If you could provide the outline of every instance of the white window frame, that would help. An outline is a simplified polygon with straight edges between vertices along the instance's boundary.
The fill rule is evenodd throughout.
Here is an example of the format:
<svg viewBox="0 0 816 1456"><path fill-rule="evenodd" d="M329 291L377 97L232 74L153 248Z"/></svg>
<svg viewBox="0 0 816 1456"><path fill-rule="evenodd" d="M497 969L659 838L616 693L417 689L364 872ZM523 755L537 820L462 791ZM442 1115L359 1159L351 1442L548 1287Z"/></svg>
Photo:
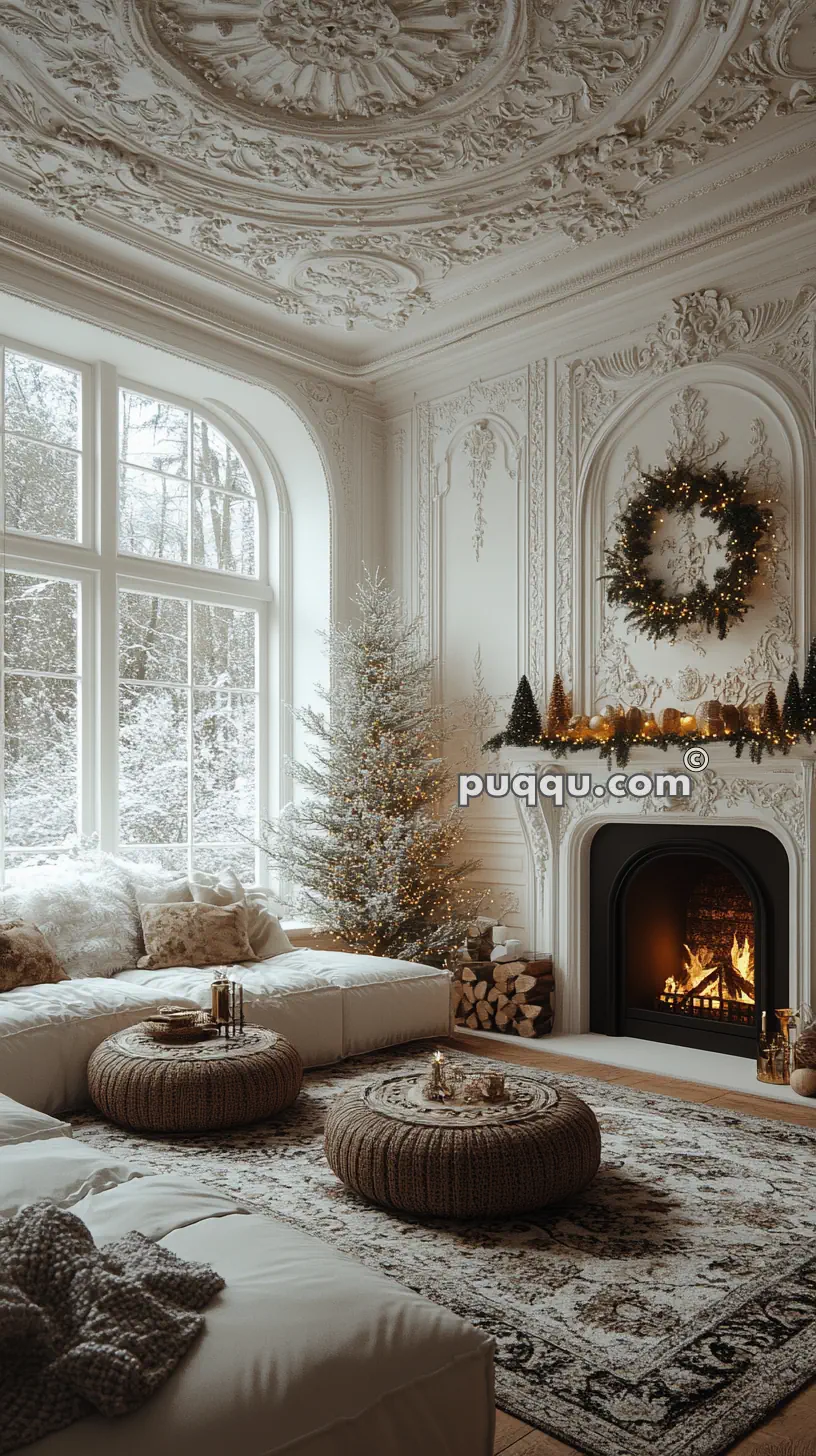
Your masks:
<svg viewBox="0 0 816 1456"><path fill-rule="evenodd" d="M118 844L118 589L123 587L258 612L257 661L256 834L268 811L270 784L270 666L276 602L270 579L269 530L266 483L250 451L228 422L200 401L171 395L119 374L114 366L100 362L92 364L30 346L24 341L0 336L0 359L6 349L80 372L82 379L82 464L79 542L70 542L13 531L2 532L4 568L77 581L80 586L80 763L79 834L96 837L102 850L127 854L129 846ZM119 448L118 409L120 387L182 407L205 420L229 441L240 457L254 489L257 514L256 576L222 572L215 568L142 557L118 551ZM0 825L0 880L4 867L2 829ZM256 869L263 859L256 850ZM193 844L192 821L188 843Z"/></svg>

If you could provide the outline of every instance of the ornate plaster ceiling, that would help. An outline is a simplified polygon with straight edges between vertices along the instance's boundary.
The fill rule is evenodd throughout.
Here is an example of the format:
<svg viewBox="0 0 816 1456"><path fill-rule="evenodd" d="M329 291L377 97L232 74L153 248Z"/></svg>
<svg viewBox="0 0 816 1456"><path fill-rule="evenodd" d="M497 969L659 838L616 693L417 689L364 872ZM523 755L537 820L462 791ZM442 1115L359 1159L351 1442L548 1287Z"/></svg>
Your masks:
<svg viewBox="0 0 816 1456"><path fill-rule="evenodd" d="M96 233L253 297L298 325L392 331L439 309L473 269L483 284L503 277L519 260L635 231L659 210L680 208L694 173L728 148L735 173L748 145L763 138L781 151L806 116L816 117L816 11L809 0L61 0L0 0L0 186Z"/></svg>

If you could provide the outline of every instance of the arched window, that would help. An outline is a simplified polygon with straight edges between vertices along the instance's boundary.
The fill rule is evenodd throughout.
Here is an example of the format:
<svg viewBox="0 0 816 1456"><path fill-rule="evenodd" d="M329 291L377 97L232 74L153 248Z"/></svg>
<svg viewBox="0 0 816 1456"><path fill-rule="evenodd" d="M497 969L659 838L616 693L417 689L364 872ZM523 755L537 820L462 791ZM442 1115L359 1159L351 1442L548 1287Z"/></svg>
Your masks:
<svg viewBox="0 0 816 1456"><path fill-rule="evenodd" d="M133 858L159 860L180 872L232 862L247 880L255 877L257 856L251 843L265 799L267 716L263 693L271 604L266 556L264 500L252 467L229 432L200 407L117 379L111 366L84 367L8 344L2 350L2 491L4 508L2 833L0 869L57 852L78 835L97 834L101 846Z"/></svg>

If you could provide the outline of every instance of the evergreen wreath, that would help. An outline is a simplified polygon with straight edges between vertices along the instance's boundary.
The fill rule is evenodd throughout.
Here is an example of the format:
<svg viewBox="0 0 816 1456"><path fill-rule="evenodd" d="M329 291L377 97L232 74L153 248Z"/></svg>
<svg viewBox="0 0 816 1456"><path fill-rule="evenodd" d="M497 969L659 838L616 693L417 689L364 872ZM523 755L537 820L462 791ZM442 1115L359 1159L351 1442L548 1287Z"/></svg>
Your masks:
<svg viewBox="0 0 816 1456"><path fill-rule="evenodd" d="M616 519L617 542L605 552L607 601L630 607L626 618L653 640L675 639L681 626L701 622L709 632L716 624L719 638L724 639L731 623L742 620L750 606L746 599L758 570L760 545L770 526L772 512L748 498L746 477L729 473L718 465L703 473L687 462L679 461L664 470L640 474L645 485ZM687 516L697 505L702 515L716 522L718 536L723 538L727 564L717 569L711 586L701 578L688 594L667 595L663 580L649 577L643 566L651 551L655 515L659 510Z"/></svg>

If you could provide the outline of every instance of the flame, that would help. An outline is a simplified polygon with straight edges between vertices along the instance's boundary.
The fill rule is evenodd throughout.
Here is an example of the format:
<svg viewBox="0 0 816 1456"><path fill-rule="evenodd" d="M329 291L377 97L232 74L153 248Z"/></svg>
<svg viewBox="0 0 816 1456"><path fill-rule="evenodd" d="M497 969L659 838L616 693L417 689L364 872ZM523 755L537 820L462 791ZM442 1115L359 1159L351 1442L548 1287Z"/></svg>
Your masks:
<svg viewBox="0 0 816 1456"><path fill-rule="evenodd" d="M741 950L735 932L731 949L731 959L733 968L747 981L754 987L754 976L753 955L747 935ZM740 993L738 1000L750 1001L755 998Z"/></svg>
<svg viewBox="0 0 816 1456"><path fill-rule="evenodd" d="M754 964L753 951L747 934L741 947L735 931L730 952L731 969L722 969L708 946L702 946L695 950L685 943L686 958L680 976L668 976L663 989L663 995L693 996L696 990L710 1002L713 1010L719 1009L726 1001L754 1004Z"/></svg>

